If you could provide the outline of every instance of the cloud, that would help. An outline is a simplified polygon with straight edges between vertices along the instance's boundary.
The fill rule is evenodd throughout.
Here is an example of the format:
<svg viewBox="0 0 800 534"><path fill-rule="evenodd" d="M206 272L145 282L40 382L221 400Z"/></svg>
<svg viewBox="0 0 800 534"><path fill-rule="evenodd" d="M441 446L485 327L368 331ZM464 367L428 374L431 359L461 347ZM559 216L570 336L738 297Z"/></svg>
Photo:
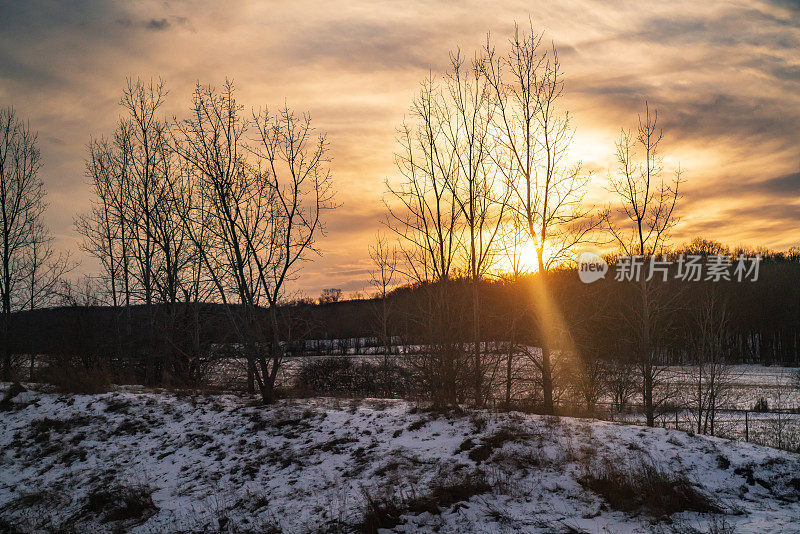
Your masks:
<svg viewBox="0 0 800 534"><path fill-rule="evenodd" d="M716 239L743 239L776 247L796 243L798 175L800 124L800 3L793 1L694 2L682 0L663 5L571 0L554 5L545 1L484 3L443 0L374 3L369 1L279 2L189 0L119 3L96 0L44 1L0 3L0 105L14 104L39 132L44 158L43 174L51 204L47 220L58 232L60 246L76 246L71 217L88 206L83 173L84 148L89 137L111 133L119 113L117 102L126 76L164 76L171 92L163 113L180 116L187 107L193 82L218 83L228 76L235 79L245 106L288 105L311 112L318 130L330 132L333 171L343 206L328 217L328 236L318 242L325 255L308 265L298 287L316 295L321 287L359 288L368 278L367 244L381 224L383 180L395 178L395 135L421 79L430 72L438 76L448 64L448 52L458 46L470 56L490 30L499 49L504 47L515 20L525 25L529 17L559 48L567 86L565 108L571 109L577 132L572 154L598 173L592 189L602 189L604 175L612 166L613 142L621 127L634 127L645 98L658 108L665 135L662 151L669 171L679 160L687 172L686 195L679 206L684 219L674 233L677 240L699 232Z"/></svg>
<svg viewBox="0 0 800 534"><path fill-rule="evenodd" d="M783 175L758 182L754 184L749 184L748 189L779 196L800 197L800 172L797 172Z"/></svg>
<svg viewBox="0 0 800 534"><path fill-rule="evenodd" d="M167 29L171 26L169 22L165 17L160 19L151 19L146 23L145 28L149 30L161 31Z"/></svg>

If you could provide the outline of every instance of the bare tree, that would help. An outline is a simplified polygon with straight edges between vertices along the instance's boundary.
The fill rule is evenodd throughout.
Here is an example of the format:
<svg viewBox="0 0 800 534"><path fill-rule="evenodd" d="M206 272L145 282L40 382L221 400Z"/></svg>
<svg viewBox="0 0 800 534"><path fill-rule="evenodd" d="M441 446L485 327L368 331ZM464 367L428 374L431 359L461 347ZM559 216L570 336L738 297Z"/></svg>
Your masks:
<svg viewBox="0 0 800 534"><path fill-rule="evenodd" d="M257 159L259 174L264 174L274 195L271 216L270 240L260 255L261 248L249 238L248 243L264 287L272 330L272 366L269 376L268 395L264 400L271 402L275 379L283 356L277 308L284 295L286 283L295 279L303 262L308 261L310 255L321 253L316 246L317 237L324 234L323 214L336 208L326 133L315 135L310 114L297 115L285 105L275 115L265 110L252 114L257 133L251 152ZM267 367L262 360L262 373L266 375Z"/></svg>
<svg viewBox="0 0 800 534"><path fill-rule="evenodd" d="M285 107L273 115L266 111L255 113L248 119L234 97L234 85L228 80L220 91L198 84L194 93L190 118L176 123L175 147L186 164L189 191L201 198L193 198L182 214L184 227L231 318L232 325L246 353L249 371L259 386L263 403L274 401L274 383L283 358L283 342L277 308L284 294L286 283L296 277L299 267L316 249L315 240L323 230L322 213L335 207L327 155L327 142L324 135L315 136L309 115L298 116ZM262 324L259 308L267 311L268 324ZM255 135L249 142L245 135L249 127L254 127ZM231 306L236 303L240 305L237 311Z"/></svg>
<svg viewBox="0 0 800 534"><path fill-rule="evenodd" d="M516 280L523 274L530 271L534 265L528 265L525 256L526 246L530 243L530 239L526 224L518 211L514 210L509 210L505 219L500 238L501 247L503 258L503 263L506 277L512 280Z"/></svg>
<svg viewBox="0 0 800 534"><path fill-rule="evenodd" d="M561 112L559 104L564 93L563 74L555 45L546 50L541 46L542 34L535 33L531 25L526 33L516 26L510 42L510 51L505 55L499 54L488 38L485 46L484 75L493 92L497 108L494 124L499 135L494 157L498 168L504 175L512 194L511 205L523 218L536 253L541 287L539 293L540 300L550 301L544 279L549 268L569 256L577 245L585 240L597 222L591 222L582 204L590 175L583 173L580 163L570 165L568 157L573 135L568 113ZM559 312L546 304L541 310L543 327L541 364L544 408L550 414L553 410L553 381L549 338L553 338Z"/></svg>
<svg viewBox="0 0 800 534"><path fill-rule="evenodd" d="M58 294L58 286L63 277L71 271L76 265L71 259L69 251L57 253L53 246L54 237L50 234L49 229L40 222L34 226L24 260L24 270L26 274L26 280L21 301L20 309L27 309L31 310L45 306L52 305Z"/></svg>
<svg viewBox="0 0 800 534"><path fill-rule="evenodd" d="M621 207L615 212L609 212L604 216L610 233L625 255L652 258L657 254L663 253L670 231L679 221L674 211L679 197L679 187L683 179L679 166L672 181L663 178L663 161L658 151L664 133L658 126L658 115L646 102L644 116L640 115L636 137L624 129L616 146L616 153L619 166L617 174L610 176L610 187L620 200ZM636 332L638 361L642 375L642 394L648 426L653 426L656 405L653 394L661 370L655 364L653 338L654 330L667 304L657 296L657 277L650 280L640 275L638 286L640 294L640 303L632 318ZM637 150L641 150L643 159L639 160ZM615 221L614 213L621 219L622 223Z"/></svg>
<svg viewBox="0 0 800 534"><path fill-rule="evenodd" d="M389 226L400 238L406 274L412 279L422 282L448 281L457 269L470 280L472 298L472 376L473 400L478 405L482 404L485 393L484 377L487 361L482 350L480 320L480 284L496 263L500 253L500 235L510 195L491 157L493 142L491 126L494 107L490 88L483 75L480 57L467 63L459 50L450 56L451 66L440 85L428 77L411 109L414 125L403 125L401 142L402 152L396 160L405 180L397 187L389 186L389 192L400 205L389 205Z"/></svg>
<svg viewBox="0 0 800 534"><path fill-rule="evenodd" d="M605 377L607 388L611 395L614 408L619 412L624 412L631 398L638 389L637 381L636 368L633 364L622 360L616 360L607 363L606 368Z"/></svg>
<svg viewBox="0 0 800 534"><path fill-rule="evenodd" d="M459 50L451 55L451 69L446 76L447 91L452 112L447 114L452 119L446 122L445 135L456 163L457 179L448 183L453 189L453 198L460 209L463 226L467 271L471 283L472 303L472 377L473 399L476 405L481 406L486 393L484 379L488 367L491 363L482 349L480 317L480 283L495 265L499 257L500 233L511 194L509 189L503 186L502 177L490 157L494 148L491 128L494 106L489 86L482 73L482 62L477 58L467 66Z"/></svg>
<svg viewBox="0 0 800 534"><path fill-rule="evenodd" d="M430 77L425 80L410 109L411 118L402 125L399 138L400 150L395 159L402 178L397 186L387 182L388 196L383 200L388 212L387 225L399 238L399 253L398 272L406 278L423 286L422 298L409 318L416 336L405 342L425 345L424 353L411 358L410 363L424 387L438 405L456 404L460 396L466 362L463 336L451 320L454 309L462 312L451 299L450 282L458 271L463 235L463 212L456 197L460 188L459 180L461 175L456 147L453 143L451 127L457 128L457 118L454 108L441 84Z"/></svg>
<svg viewBox="0 0 800 534"><path fill-rule="evenodd" d="M452 406L465 401L473 376L470 360L464 346L465 332L462 325L469 324L469 302L458 289L459 285L453 282L443 282L435 284L426 284L419 287L420 298L414 300L414 308L408 317L410 337L403 341L407 347L421 346L419 352L412 348L404 357L419 384L421 390L427 393L435 405L441 407Z"/></svg>
<svg viewBox="0 0 800 534"><path fill-rule="evenodd" d="M89 212L76 218L75 227L85 237L81 247L100 260L112 304L130 306L132 295L148 305L157 300L174 304L183 290L182 283L187 276L189 259L192 254L189 241L177 216L179 209L177 205L184 197L176 185L180 171L173 149L167 121L157 116L167 94L163 80L146 82L128 79L119 103L124 112L111 141L102 139L90 141L86 169L93 204Z"/></svg>
<svg viewBox="0 0 800 534"><path fill-rule="evenodd" d="M696 343L694 348L695 354L695 396L697 433L715 435L715 426L717 411L728 399L732 379L730 367L726 364L724 356L724 343L727 337L728 315L726 304L715 288L711 287L695 310L695 333Z"/></svg>
<svg viewBox="0 0 800 534"><path fill-rule="evenodd" d="M212 87L195 86L189 118L176 122L174 146L184 161L182 174L190 201L182 205L181 220L216 291L217 296L225 306L232 326L245 351L247 362L249 386L255 381L257 344L263 337L263 329L256 331L256 308L263 294L259 291L258 278L254 276L245 232L256 233L261 237L269 232L267 220L272 192L265 185L260 174L252 174L245 159L244 134L249 123L243 115L243 107L235 101L233 84L227 82L219 95ZM237 302L245 312L238 315L232 307Z"/></svg>
<svg viewBox="0 0 800 534"><path fill-rule="evenodd" d="M30 126L18 118L14 108L0 109L0 296L2 306L3 380L12 379L11 359L13 350L11 315L17 309L37 307L46 299L52 296L59 279L69 268L67 256L55 254L51 247L52 239L43 223L43 216L47 207L44 185L38 175L41 165L40 152L37 146L37 134L31 130Z"/></svg>
<svg viewBox="0 0 800 534"><path fill-rule="evenodd" d="M196 278L194 266L196 255L192 243L180 218L180 213L186 210L180 205L188 201L184 183L180 182L178 168L179 162L175 161L175 154L170 145L163 143L159 146L160 155L159 160L160 181L156 197L156 204L151 217L152 232L159 262L153 273L153 284L160 301L174 305L185 293Z"/></svg>
<svg viewBox="0 0 800 534"><path fill-rule="evenodd" d="M455 267L459 245L459 227L461 211L454 197L458 184L458 162L446 131L453 117L439 86L431 77L423 82L419 95L413 101L410 111L412 122L402 124L399 140L402 149L396 156L396 164L403 177L402 181L397 187L386 181L390 200L384 199L388 214L387 226L398 236L402 258L401 268L404 275L418 282L436 282L450 279Z"/></svg>
<svg viewBox="0 0 800 534"><path fill-rule="evenodd" d="M158 117L159 108L163 105L167 93L164 80L144 82L140 78L135 81L128 79L120 104L127 113L125 129L129 132L130 174L126 193L130 214L128 219L131 243L130 253L136 267L135 274L142 293L141 297L145 304L152 305L157 287L157 271L165 256L159 253L171 247L163 243L159 248L159 233L157 228L160 216L169 216L171 211L168 196L171 166L171 152L168 147L169 135L166 121Z"/></svg>
<svg viewBox="0 0 800 534"><path fill-rule="evenodd" d="M583 351L570 362L573 367L570 371L572 385L575 391L584 403L589 416L593 416L598 402L606 390L608 383L606 379L606 363L597 357L597 354L592 354L587 351Z"/></svg>
<svg viewBox="0 0 800 534"><path fill-rule="evenodd" d="M392 345L388 327L390 315L390 305L388 299L389 292L393 286L397 272L397 251L395 247L390 247L387 238L378 232L375 243L369 246L369 255L374 267L370 272L370 282L376 292L376 296L380 301L378 316L380 341L383 345L386 357L392 353Z"/></svg>
<svg viewBox="0 0 800 534"><path fill-rule="evenodd" d="M85 165L85 173L89 184L91 206L89 211L76 217L74 224L76 231L84 237L80 247L99 260L103 272L101 276L105 283L107 293L114 307L121 305L130 306L131 302L131 241L132 227L131 222L130 181L131 165L130 125L123 119L118 125L111 142L105 139L91 140L88 147L89 152Z"/></svg>
<svg viewBox="0 0 800 534"><path fill-rule="evenodd" d="M128 79L120 101L123 114L111 141L104 139L90 141L86 172L92 196L92 206L89 212L76 218L75 227L84 237L82 245L85 250L99 259L103 270L102 276L113 306L125 305L126 331L130 343L132 297L149 306L157 301L171 305L161 309L147 308L151 341L159 344L146 349L148 381L163 380L169 368L164 364L180 367L173 352L178 349L176 341L179 311L176 305L179 299L188 299L193 287L197 298L198 262L197 255L180 217L188 193L183 187L181 163L172 146L168 122L158 115L167 94L163 80L146 82ZM133 348L128 342L126 351L130 357ZM124 349L121 335L120 350Z"/></svg>
<svg viewBox="0 0 800 534"><path fill-rule="evenodd" d="M322 291L320 296L318 300L319 304L328 304L335 303L340 301L342 297L342 290L339 288L326 288L322 290Z"/></svg>
<svg viewBox="0 0 800 534"><path fill-rule="evenodd" d="M111 302L114 307L119 305L118 290L118 283L121 273L122 262L118 254L120 226L120 221L115 218L112 206L114 194L119 193L114 190L116 176L113 174L111 149L105 140L92 140L89 144L89 156L86 162L86 174L89 183L91 207L89 212L76 217L74 224L76 231L84 237L80 247L99 260L103 271L102 275L111 298Z"/></svg>
<svg viewBox="0 0 800 534"><path fill-rule="evenodd" d="M103 301L102 293L104 288L100 286L97 279L87 275L83 275L73 280L61 280L59 285L57 305L61 306L72 307L94 307L102 305Z"/></svg>
<svg viewBox="0 0 800 534"><path fill-rule="evenodd" d="M27 249L24 254L23 264L22 268L26 275L20 288L21 295L19 309L27 309L31 310L41 307L55 304L59 293L59 285L64 278L76 265L71 261L69 252L56 253L53 247L53 237L45 226L40 222L34 226ZM29 356L29 380L33 380L36 356L32 352Z"/></svg>

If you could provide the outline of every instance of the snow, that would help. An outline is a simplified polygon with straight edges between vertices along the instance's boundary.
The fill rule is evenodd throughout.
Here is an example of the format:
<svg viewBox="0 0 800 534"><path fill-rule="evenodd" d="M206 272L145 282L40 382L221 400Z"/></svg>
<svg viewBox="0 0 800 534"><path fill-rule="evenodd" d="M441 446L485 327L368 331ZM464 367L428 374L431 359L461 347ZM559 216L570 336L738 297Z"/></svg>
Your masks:
<svg viewBox="0 0 800 534"><path fill-rule="evenodd" d="M280 532L355 531L365 517L366 497L396 500L427 494L437 484L479 474L489 482L489 489L434 510L404 515L393 529L399 532L706 532L723 522L738 532L800 532L800 456L746 443L689 435L680 431L577 419L479 411L439 413L400 400L289 399L265 408L251 398L228 395L195 395L130 388L100 395L68 395L31 391L18 395L0 417L0 530L47 531L63 529L104 532L117 528L134 532L195 531ZM611 508L602 497L580 484L588 469L605 461L630 466L641 459L651 460L671 473L684 474L726 512L720 515L686 511L659 518L645 510L625 512ZM148 488L154 506L138 516L118 519L105 508L93 509L91 495L101 489ZM484 460L474 453L482 446L488 450Z"/></svg>

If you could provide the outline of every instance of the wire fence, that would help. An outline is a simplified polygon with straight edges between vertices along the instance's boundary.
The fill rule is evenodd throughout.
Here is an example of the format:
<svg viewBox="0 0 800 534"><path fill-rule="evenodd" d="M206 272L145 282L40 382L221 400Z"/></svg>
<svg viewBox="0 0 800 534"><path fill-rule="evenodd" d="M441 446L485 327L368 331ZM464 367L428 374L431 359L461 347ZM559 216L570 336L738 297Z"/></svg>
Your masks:
<svg viewBox="0 0 800 534"><path fill-rule="evenodd" d="M752 443L800 453L800 408L759 410L728 408L718 408L712 411L699 413L697 406L683 405L671 405L654 412L654 426L679 430L694 434L699 434ZM627 424L646 425L647 419L643 404L627 404L622 410L617 404L609 402L598 402L594 411L590 414L584 409L571 404L563 403L556 405L556 413L576 417L591 418ZM504 403L493 398L489 405L494 409L502 409Z"/></svg>

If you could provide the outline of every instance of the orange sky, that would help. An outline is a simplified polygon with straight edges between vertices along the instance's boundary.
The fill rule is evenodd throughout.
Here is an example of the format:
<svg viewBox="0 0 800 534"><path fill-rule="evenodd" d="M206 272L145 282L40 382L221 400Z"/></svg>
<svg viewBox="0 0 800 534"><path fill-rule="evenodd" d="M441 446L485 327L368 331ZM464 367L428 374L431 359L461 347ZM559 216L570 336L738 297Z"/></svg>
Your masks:
<svg viewBox="0 0 800 534"><path fill-rule="evenodd" d="M384 180L394 178L395 133L420 82L428 72L443 73L451 49L475 50L488 30L500 41L508 36L515 20L526 23L528 18L557 45L567 78L565 106L570 110L577 131L572 153L594 172L589 199L602 205L614 141L621 126L633 127L645 97L659 108L666 137L663 149L668 167L680 161L687 181L679 211L682 219L672 241L680 241L698 235L727 242L785 248L800 245L800 7L797 2L667 2L657 6L639 2L527 1L492 2L252 2L177 1L109 2L84 0L15 2L0 5L0 105L13 105L39 131L50 209L47 218L61 248L71 248L83 262L81 271L90 271L94 264L77 252L77 236L72 227L73 216L89 206L83 171L88 137L110 134L118 115L117 103L126 76L164 76L170 91L165 113L180 115L187 106L194 81L217 84L230 76L237 84L240 101L250 106L277 106L286 101L291 108L310 111L318 128L329 133L340 208L328 218L328 235L320 244L325 255L306 267L298 289L315 296L323 286L357 290L369 285L367 247L381 223Z"/></svg>

